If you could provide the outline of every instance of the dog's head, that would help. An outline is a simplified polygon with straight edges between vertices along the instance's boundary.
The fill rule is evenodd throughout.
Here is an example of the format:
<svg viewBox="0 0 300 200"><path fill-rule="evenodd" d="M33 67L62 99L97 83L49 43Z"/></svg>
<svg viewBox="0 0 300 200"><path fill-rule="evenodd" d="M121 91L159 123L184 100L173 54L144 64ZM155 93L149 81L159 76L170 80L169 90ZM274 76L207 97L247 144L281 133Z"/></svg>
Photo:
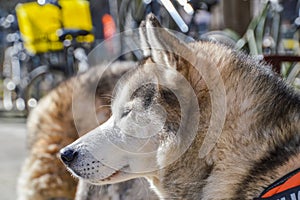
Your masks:
<svg viewBox="0 0 300 200"><path fill-rule="evenodd" d="M166 30L161 28L156 18L150 15L140 29L141 44L146 58L141 64L122 77L116 87L111 108L113 115L103 124L60 151L61 158L69 170L77 177L94 184L109 184L119 182L138 177L155 177L161 169L175 162L186 152L196 136L199 120L199 109L198 100L191 83L200 80L191 80L194 76L186 76L192 73L190 61L195 58L192 50L181 40Z"/></svg>

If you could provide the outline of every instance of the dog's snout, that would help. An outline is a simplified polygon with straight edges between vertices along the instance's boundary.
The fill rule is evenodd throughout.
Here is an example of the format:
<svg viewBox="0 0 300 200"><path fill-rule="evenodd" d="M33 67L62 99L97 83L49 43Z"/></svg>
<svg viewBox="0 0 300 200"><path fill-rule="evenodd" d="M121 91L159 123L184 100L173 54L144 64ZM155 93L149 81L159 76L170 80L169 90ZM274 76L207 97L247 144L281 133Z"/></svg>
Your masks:
<svg viewBox="0 0 300 200"><path fill-rule="evenodd" d="M65 149L65 148L61 150L60 153L61 160L65 163L69 163L73 161L76 157L78 154L78 152L72 149L68 148Z"/></svg>

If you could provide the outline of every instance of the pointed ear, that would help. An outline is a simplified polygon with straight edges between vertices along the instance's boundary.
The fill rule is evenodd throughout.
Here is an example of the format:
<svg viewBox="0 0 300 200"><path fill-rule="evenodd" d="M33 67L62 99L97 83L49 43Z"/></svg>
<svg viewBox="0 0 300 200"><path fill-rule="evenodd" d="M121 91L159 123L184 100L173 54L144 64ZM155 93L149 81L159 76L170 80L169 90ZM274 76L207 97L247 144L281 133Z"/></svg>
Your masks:
<svg viewBox="0 0 300 200"><path fill-rule="evenodd" d="M187 58L186 55L190 56L194 54L191 50L183 40L181 40L169 31L161 27L161 25L153 14L149 14L146 18L146 20L141 23L140 30L141 47L145 56L147 57L150 56L154 62L162 65L168 67L173 68L180 71L179 64L182 63L183 58Z"/></svg>

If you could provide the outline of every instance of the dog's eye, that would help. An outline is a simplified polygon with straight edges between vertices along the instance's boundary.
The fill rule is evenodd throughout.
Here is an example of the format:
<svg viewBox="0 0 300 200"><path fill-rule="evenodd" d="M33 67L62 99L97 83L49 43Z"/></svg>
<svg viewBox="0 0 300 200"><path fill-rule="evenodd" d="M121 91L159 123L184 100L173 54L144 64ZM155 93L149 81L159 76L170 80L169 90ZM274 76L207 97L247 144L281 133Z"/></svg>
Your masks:
<svg viewBox="0 0 300 200"><path fill-rule="evenodd" d="M127 109L122 113L121 118L126 117L131 111L131 109Z"/></svg>

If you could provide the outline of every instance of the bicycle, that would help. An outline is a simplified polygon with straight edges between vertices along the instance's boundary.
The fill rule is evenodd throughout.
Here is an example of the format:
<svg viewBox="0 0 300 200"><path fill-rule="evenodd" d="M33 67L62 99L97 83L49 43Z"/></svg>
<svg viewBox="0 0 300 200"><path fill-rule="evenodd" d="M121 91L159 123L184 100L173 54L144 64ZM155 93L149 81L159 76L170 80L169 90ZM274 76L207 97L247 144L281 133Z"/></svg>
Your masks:
<svg viewBox="0 0 300 200"><path fill-rule="evenodd" d="M72 1L64 0L60 0L58 4L51 2L44 2L44 5L40 5L36 2L25 3L17 5L16 11L20 29L13 34L23 35L13 42L9 48L14 48L18 44L21 48L16 49L15 53L7 57L15 62L8 66L8 71L15 71L11 69L18 70L17 76L12 74L5 74L5 88L4 109L10 111L15 109L22 112L26 115L30 109L36 106L38 100L47 93L61 81L74 75L88 70L87 53L92 46L94 39L91 22L88 10L89 6L88 2L83 0L79 6L85 5L83 9L75 6ZM79 25L73 22L72 11L76 15L83 11L88 22L79 21ZM34 18L44 20L40 27L30 24ZM52 23L52 30L50 31L42 25L48 21ZM23 62L21 58L15 55L23 54L27 59ZM57 16L55 24L52 16ZM63 16L61 20L58 16ZM77 12L73 10L78 8Z"/></svg>

